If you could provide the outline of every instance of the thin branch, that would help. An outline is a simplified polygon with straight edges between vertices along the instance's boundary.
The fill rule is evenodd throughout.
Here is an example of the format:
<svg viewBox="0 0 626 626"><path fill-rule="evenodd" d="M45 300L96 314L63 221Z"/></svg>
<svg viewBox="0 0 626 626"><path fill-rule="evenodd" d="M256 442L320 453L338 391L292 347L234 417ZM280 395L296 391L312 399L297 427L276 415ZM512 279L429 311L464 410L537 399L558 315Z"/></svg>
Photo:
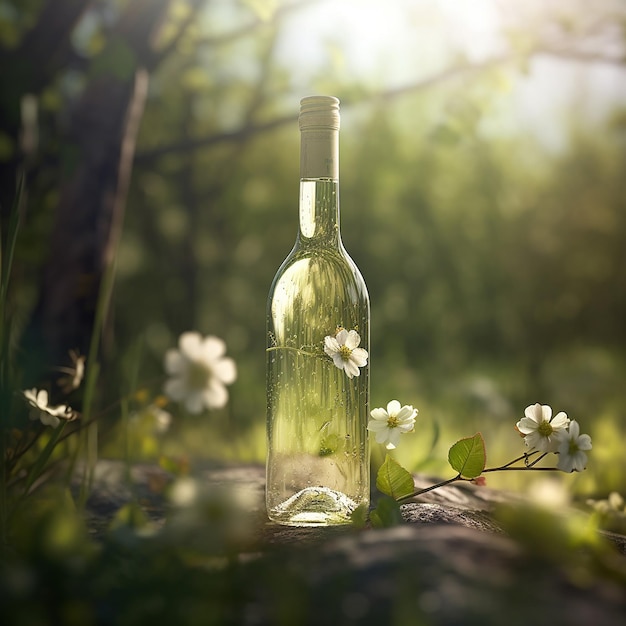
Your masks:
<svg viewBox="0 0 626 626"><path fill-rule="evenodd" d="M148 64L150 68L155 68L166 58L173 52L187 30L196 21L199 11L208 0L192 0L191 5L191 9L176 33L166 45L152 54Z"/></svg>
<svg viewBox="0 0 626 626"><path fill-rule="evenodd" d="M464 480L459 473L458 475L425 488L420 489L409 495L399 498L397 498L396 502L401 502L424 494L431 491L442 487L452 483L460 480Z"/></svg>
<svg viewBox="0 0 626 626"><path fill-rule="evenodd" d="M141 151L134 156L137 162L150 163L166 155L203 149L230 142L237 142L297 122L297 114L289 114L266 122L246 125L236 130L217 133L208 136L189 139ZM346 98L341 101L344 107L363 102L380 100L389 101L410 94L422 91L434 86L468 74L484 71L494 67L516 62L520 59L518 54L504 54L479 63L458 65L406 85L377 92L372 92L356 99ZM589 53L573 49L541 47L530 52L528 56L551 55L577 62L602 63L626 67L626 59L618 57Z"/></svg>
<svg viewBox="0 0 626 626"><path fill-rule="evenodd" d="M190 139L151 149L137 152L135 159L136 162L149 163L161 157L172 154L191 151L205 148L224 143L239 141L248 137L266 132L285 125L291 124L297 121L298 115L291 114L285 116L276 118L267 122L251 125L232 131L226 131L205 137L200 137L196 139Z"/></svg>
<svg viewBox="0 0 626 626"><path fill-rule="evenodd" d="M182 141L138 152L135 157L137 162L148 163L167 155L211 147L215 145L242 140L287 125L297 122L298 114L290 114L262 123L246 125L238 129ZM381 100L391 100L404 95L424 90L436 84L444 82L463 74L480 71L512 60L511 56L497 57L479 64L456 66L402 87L372 93L355 100L347 98L342 101L344 107L359 102Z"/></svg>

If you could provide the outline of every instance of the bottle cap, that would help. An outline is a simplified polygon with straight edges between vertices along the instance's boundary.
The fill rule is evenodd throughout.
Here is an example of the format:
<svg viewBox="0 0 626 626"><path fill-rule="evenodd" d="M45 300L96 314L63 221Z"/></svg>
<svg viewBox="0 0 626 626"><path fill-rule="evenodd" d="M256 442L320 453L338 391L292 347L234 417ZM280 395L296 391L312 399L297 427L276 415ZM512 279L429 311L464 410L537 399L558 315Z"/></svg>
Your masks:
<svg viewBox="0 0 626 626"><path fill-rule="evenodd" d="M340 126L339 99L332 96L308 96L301 100L300 105L299 126L301 130L317 128L322 128L338 130Z"/></svg>

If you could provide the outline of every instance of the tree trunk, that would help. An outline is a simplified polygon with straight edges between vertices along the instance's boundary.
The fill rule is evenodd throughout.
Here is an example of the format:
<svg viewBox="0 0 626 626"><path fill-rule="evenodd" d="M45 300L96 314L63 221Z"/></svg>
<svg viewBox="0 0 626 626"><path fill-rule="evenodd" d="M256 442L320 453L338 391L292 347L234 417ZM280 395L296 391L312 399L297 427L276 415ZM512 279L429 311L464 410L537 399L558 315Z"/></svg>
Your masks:
<svg viewBox="0 0 626 626"><path fill-rule="evenodd" d="M2 226L6 225L16 187L16 169L24 157L20 139L22 121L21 116L22 98L27 94L36 96L53 81L61 68L66 65L71 56L71 33L79 20L92 3L92 0L46 0L41 9L37 21L15 48L0 49L0 128L0 132L14 141L13 155L0 163L0 213L2 217Z"/></svg>
<svg viewBox="0 0 626 626"><path fill-rule="evenodd" d="M149 68L154 58L151 43L171 0L134 0L121 17L103 53L93 61L90 73L91 78L72 113L67 138L62 148L66 168L61 177L59 199L49 246L49 258L44 268L38 302L24 339L27 355L27 375L36 382L41 376L49 380L51 368L67 364L69 350L76 350L85 355L89 352L92 334L102 329L93 329L98 305L106 312L110 294L102 293L103 279L113 259L123 219L125 197L130 176L136 138L145 100Z"/></svg>

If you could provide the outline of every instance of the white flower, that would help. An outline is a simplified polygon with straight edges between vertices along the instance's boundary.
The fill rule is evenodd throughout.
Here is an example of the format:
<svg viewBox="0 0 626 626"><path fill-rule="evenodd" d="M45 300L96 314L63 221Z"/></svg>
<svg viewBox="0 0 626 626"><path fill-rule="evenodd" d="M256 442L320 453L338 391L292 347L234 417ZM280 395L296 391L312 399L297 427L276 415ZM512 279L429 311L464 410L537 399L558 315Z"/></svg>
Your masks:
<svg viewBox="0 0 626 626"><path fill-rule="evenodd" d="M580 435L580 431L579 424L573 419L569 425L569 430L559 436L559 444L558 449L559 459L556 467L564 472L581 471L585 469L587 458L585 451L593 449L590 436L586 434Z"/></svg>
<svg viewBox="0 0 626 626"><path fill-rule="evenodd" d="M214 409L224 407L228 400L228 393L225 386L231 384L236 380L237 374L235 362L230 358L224 356L226 349L224 341L214 336L202 337L198 332L184 332L179 339L179 349L169 349L165 355L164 366L171 378L166 381L163 392L173 400L182 403L190 413L198 414L205 408Z"/></svg>
<svg viewBox="0 0 626 626"><path fill-rule="evenodd" d="M326 336L324 340L325 344L324 349L325 353L332 358L334 363L337 368L345 370L346 375L350 378L361 375L359 368L367 365L368 353L365 349L358 347L361 339L358 333L354 330L349 331L342 329L334 336Z"/></svg>
<svg viewBox="0 0 626 626"><path fill-rule="evenodd" d="M60 405L53 407L48 404L48 392L45 390L40 390L34 389L22 391L24 396L31 408L29 417L33 420L39 420L45 425L55 428L59 425L62 419L69 421L73 420L77 415L68 405Z"/></svg>
<svg viewBox="0 0 626 626"><path fill-rule="evenodd" d="M197 501L200 489L196 480L190 477L182 477L175 481L171 487L169 493L170 501L174 506L182 508L190 506Z"/></svg>
<svg viewBox="0 0 626 626"><path fill-rule="evenodd" d="M70 350L69 353L73 366L71 367L60 367L56 369L66 374L57 381L64 393L69 393L80 386L83 380L85 372L85 365L86 357L81 355L74 350Z"/></svg>
<svg viewBox="0 0 626 626"><path fill-rule="evenodd" d="M560 412L552 419L552 410L550 406L537 404L528 406L525 410L525 417L518 421L516 425L519 432L524 435L525 443L529 450L535 449L541 452L556 452L559 442L559 436L566 430L570 421L565 412Z"/></svg>
<svg viewBox="0 0 626 626"><path fill-rule="evenodd" d="M419 411L410 405L401 406L398 400L391 400L387 406L387 410L380 408L373 409L370 413L371 417L367 429L377 434L375 436L377 443L386 443L386 449L393 449L398 445L399 441L400 435L414 431L415 419Z"/></svg>

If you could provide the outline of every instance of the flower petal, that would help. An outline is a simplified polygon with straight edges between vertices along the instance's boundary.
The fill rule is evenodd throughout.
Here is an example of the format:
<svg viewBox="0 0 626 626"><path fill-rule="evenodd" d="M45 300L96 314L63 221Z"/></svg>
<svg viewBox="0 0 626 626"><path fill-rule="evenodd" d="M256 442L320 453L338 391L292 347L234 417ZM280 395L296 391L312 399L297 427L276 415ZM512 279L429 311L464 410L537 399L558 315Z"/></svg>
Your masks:
<svg viewBox="0 0 626 626"><path fill-rule="evenodd" d="M587 461L587 457L585 453L581 451L579 451L574 454L573 464L576 471L584 471L586 466Z"/></svg>
<svg viewBox="0 0 626 626"><path fill-rule="evenodd" d="M37 392L36 388L34 388L30 390L25 390L22 392L25 398L32 404L36 404L36 398Z"/></svg>
<svg viewBox="0 0 626 626"><path fill-rule="evenodd" d="M537 404L533 404L535 405L530 405L524 410L524 414L526 418L531 419L534 421L538 421L535 418L535 407L540 406Z"/></svg>
<svg viewBox="0 0 626 626"><path fill-rule="evenodd" d="M209 388L204 390L202 395L206 406L211 409L216 409L224 407L228 401L228 392L224 385L220 384L217 380L213 380Z"/></svg>
<svg viewBox="0 0 626 626"><path fill-rule="evenodd" d="M389 416L396 417L399 412L400 412L401 408L400 402L396 400L393 400L388 403L387 408L387 412Z"/></svg>
<svg viewBox="0 0 626 626"><path fill-rule="evenodd" d="M179 378L173 378L167 380L164 385L163 389L166 396L177 402L182 401L187 393L187 388L183 381Z"/></svg>
<svg viewBox="0 0 626 626"><path fill-rule="evenodd" d="M335 366L340 369L343 369L344 365L345 362L340 353L339 354L338 352L331 355Z"/></svg>
<svg viewBox="0 0 626 626"><path fill-rule="evenodd" d="M224 355L226 351L226 345L223 340L215 336L209 335L202 341L202 346L204 357L213 360L218 359Z"/></svg>
<svg viewBox="0 0 626 626"><path fill-rule="evenodd" d="M179 338L179 348L182 353L189 358L194 359L199 357L202 353L202 336L197 332L184 332Z"/></svg>
<svg viewBox="0 0 626 626"><path fill-rule="evenodd" d="M365 349L356 347L352 351L350 357L359 367L363 367L367 365L368 353Z"/></svg>
<svg viewBox="0 0 626 626"><path fill-rule="evenodd" d="M344 344L347 347L351 350L354 350L360 343L361 338L358 333L354 330L350 330L347 335Z"/></svg>
<svg viewBox="0 0 626 626"><path fill-rule="evenodd" d="M382 430L387 428L387 422L373 419L368 422L367 430L373 432L379 432Z"/></svg>
<svg viewBox="0 0 626 626"><path fill-rule="evenodd" d="M48 393L46 390L42 389L37 394L36 401L39 407L42 408L46 408L48 404Z"/></svg>
<svg viewBox="0 0 626 626"><path fill-rule="evenodd" d="M56 428L60 423L60 419L56 416L48 413L43 410L40 415L40 419L43 424L51 427Z"/></svg>
<svg viewBox="0 0 626 626"><path fill-rule="evenodd" d="M370 413L371 417L375 420L379 420L385 423L386 424L389 417L389 415L385 409L381 408L374 408Z"/></svg>
<svg viewBox="0 0 626 626"><path fill-rule="evenodd" d="M401 423L396 427L400 432L405 433L413 432L415 428L414 421L413 421L405 423Z"/></svg>
<svg viewBox="0 0 626 626"><path fill-rule="evenodd" d="M170 349L166 351L164 359L164 368L167 374L171 375L178 374L182 371L187 360L180 352L179 350L174 349Z"/></svg>
<svg viewBox="0 0 626 626"><path fill-rule="evenodd" d="M531 450L538 448L539 450L539 446L543 440L543 439L536 430L526 435L524 439L527 447Z"/></svg>
<svg viewBox="0 0 626 626"><path fill-rule="evenodd" d="M340 350L340 346L336 338L331 336L326 336L324 340L325 342L324 350L326 354L332 357L336 353Z"/></svg>
<svg viewBox="0 0 626 626"><path fill-rule="evenodd" d="M526 435L537 430L539 424L531 418L525 417L516 423L517 428L521 433Z"/></svg>
<svg viewBox="0 0 626 626"><path fill-rule="evenodd" d="M377 443L381 444L386 442L388 438L390 433L390 428L386 427L377 432L375 438Z"/></svg>
<svg viewBox="0 0 626 626"><path fill-rule="evenodd" d="M389 442L387 445L387 449L393 449L398 446L401 434L400 430L394 429L390 429L389 436Z"/></svg>
<svg viewBox="0 0 626 626"><path fill-rule="evenodd" d="M562 471L569 473L573 471L574 467L574 463L571 455L559 453L559 458L557 464L557 468Z"/></svg>
<svg viewBox="0 0 626 626"><path fill-rule="evenodd" d="M348 331L344 329L342 329L336 334L335 338L339 345L340 346L341 346L345 345L346 340L348 336Z"/></svg>
<svg viewBox="0 0 626 626"><path fill-rule="evenodd" d="M524 412L525 416L538 424L542 423L544 420L544 413L542 405L538 403L527 407ZM551 408L550 410L550 416L551 414Z"/></svg>
<svg viewBox="0 0 626 626"><path fill-rule="evenodd" d="M414 421L415 415L415 411L412 406L408 405L404 405L397 414L396 417L400 422L410 421Z"/></svg>
<svg viewBox="0 0 626 626"><path fill-rule="evenodd" d="M343 367L347 376L351 379L355 376L360 376L360 371L358 367L352 361L348 360L343 362Z"/></svg>
<svg viewBox="0 0 626 626"><path fill-rule="evenodd" d="M559 429L566 428L570 422L570 419L568 418L566 413L561 411L555 415L552 419L550 423L554 430Z"/></svg>
<svg viewBox="0 0 626 626"><path fill-rule="evenodd" d="M235 362L232 358L225 357L216 362L213 366L213 372L218 379L225 384L231 384L237 379L237 370Z"/></svg>

